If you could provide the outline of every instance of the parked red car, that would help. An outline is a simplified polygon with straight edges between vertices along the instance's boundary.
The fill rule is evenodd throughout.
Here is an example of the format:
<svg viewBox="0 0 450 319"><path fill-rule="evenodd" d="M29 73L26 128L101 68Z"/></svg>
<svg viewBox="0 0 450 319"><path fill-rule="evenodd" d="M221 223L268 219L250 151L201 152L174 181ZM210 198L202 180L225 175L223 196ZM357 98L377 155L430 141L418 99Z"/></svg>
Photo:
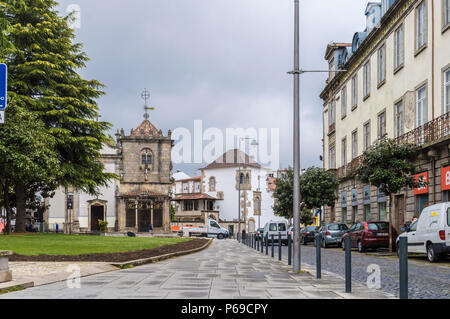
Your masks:
<svg viewBox="0 0 450 319"><path fill-rule="evenodd" d="M345 238L350 236L351 240L351 248L357 248L359 252L363 252L367 249L389 248L389 223L380 221L371 221L369 222L359 222L352 225L349 230L342 238L342 246L345 251ZM395 245L398 234L394 227L391 227L392 237L393 249L395 249Z"/></svg>

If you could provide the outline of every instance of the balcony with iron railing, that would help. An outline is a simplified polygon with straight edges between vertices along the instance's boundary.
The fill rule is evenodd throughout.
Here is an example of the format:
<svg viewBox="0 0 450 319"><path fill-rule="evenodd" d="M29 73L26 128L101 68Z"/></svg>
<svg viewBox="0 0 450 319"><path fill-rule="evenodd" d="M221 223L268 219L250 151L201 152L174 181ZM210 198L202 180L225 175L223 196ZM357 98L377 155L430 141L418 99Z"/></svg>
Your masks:
<svg viewBox="0 0 450 319"><path fill-rule="evenodd" d="M450 112L447 113L412 130L394 139L395 143L400 144L415 144L421 148L425 148L439 143L446 140L450 137ZM362 163L363 157L362 155L353 159L350 163L335 170L338 180L350 177L354 175L358 166Z"/></svg>

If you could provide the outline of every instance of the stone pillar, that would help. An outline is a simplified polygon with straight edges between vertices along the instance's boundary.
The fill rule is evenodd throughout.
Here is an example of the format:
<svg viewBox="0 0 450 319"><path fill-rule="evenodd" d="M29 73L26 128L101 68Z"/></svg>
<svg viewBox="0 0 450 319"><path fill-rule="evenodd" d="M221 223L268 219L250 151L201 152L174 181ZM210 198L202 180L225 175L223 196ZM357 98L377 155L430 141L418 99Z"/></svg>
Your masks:
<svg viewBox="0 0 450 319"><path fill-rule="evenodd" d="M9 255L13 255L11 251L0 251L0 283L5 282L11 281L12 279L12 271L9 270Z"/></svg>
<svg viewBox="0 0 450 319"><path fill-rule="evenodd" d="M154 229L153 217L154 215L154 200L151 200L150 204L151 210L150 223Z"/></svg>
<svg viewBox="0 0 450 319"><path fill-rule="evenodd" d="M135 225L136 231L139 231L138 226L138 209L139 201L137 200L135 200Z"/></svg>

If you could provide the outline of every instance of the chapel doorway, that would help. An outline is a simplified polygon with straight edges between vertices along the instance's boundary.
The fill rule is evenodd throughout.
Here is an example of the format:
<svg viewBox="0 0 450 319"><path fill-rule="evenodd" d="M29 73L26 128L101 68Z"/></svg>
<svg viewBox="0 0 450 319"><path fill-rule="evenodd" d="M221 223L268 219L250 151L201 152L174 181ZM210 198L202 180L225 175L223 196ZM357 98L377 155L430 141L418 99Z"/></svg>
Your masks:
<svg viewBox="0 0 450 319"><path fill-rule="evenodd" d="M163 227L163 203L161 202L156 202L154 203L153 214L153 227L155 228L159 227Z"/></svg>
<svg viewBox="0 0 450 319"><path fill-rule="evenodd" d="M138 213L138 232L149 232L149 227L151 223L151 208L150 203L144 202L145 203L140 203Z"/></svg>
<svg viewBox="0 0 450 319"><path fill-rule="evenodd" d="M91 219L90 217L91 225L91 231L100 231L99 223L98 222L99 220L104 221L104 206L102 205L94 205L92 206L91 207Z"/></svg>

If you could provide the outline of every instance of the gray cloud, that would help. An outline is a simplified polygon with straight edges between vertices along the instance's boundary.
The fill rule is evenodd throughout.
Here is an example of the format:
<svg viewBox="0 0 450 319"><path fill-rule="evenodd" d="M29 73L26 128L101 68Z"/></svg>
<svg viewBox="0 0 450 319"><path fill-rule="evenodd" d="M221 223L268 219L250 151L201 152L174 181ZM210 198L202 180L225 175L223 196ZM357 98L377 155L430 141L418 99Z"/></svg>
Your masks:
<svg viewBox="0 0 450 319"><path fill-rule="evenodd" d="M285 73L293 68L293 0L60 0L60 9L63 13L69 4L76 3L81 7L81 29L77 30L77 40L84 43L84 48L91 59L86 70L81 71L84 77L97 79L107 85L107 95L99 100L103 119L110 122L117 128L128 130L137 126L142 121L143 103L139 93L146 87L151 91L151 105L157 109L151 112L151 122L165 131L179 127L193 128L193 120L202 119L204 127L217 127L224 130L228 127L280 127L280 161L282 166L292 165L292 77ZM368 1L350 0L331 0L307 1L301 0L301 68L327 69L327 65L323 58L326 46L331 41L350 42L354 32L364 28L364 10ZM301 101L302 167L322 165L318 159L322 152L322 104L319 95L325 84L326 74L305 74L301 81ZM199 165L182 165L182 169L194 174Z"/></svg>

